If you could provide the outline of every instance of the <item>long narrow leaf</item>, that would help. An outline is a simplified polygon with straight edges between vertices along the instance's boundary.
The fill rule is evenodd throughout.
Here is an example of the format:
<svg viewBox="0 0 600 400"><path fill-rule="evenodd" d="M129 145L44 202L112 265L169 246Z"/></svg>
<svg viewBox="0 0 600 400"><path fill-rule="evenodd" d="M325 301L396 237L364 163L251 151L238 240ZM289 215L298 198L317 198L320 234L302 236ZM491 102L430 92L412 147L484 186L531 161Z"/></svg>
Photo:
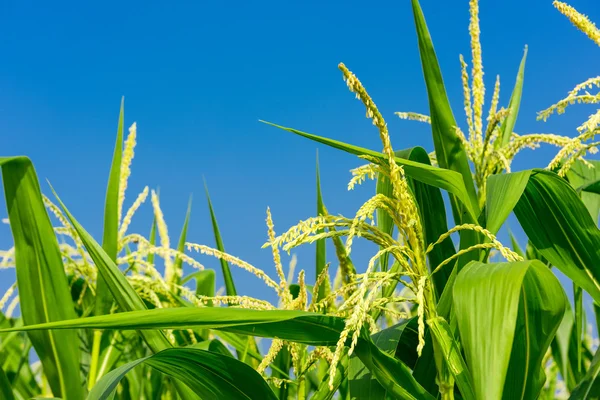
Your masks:
<svg viewBox="0 0 600 400"><path fill-rule="evenodd" d="M527 55L527 47L525 47L524 54L519 69L516 80L510 100L508 108L508 113L501 127L501 136L495 143L495 145L505 146L509 141L513 133L520 106L522 94L524 77L524 72Z"/></svg>
<svg viewBox="0 0 600 400"><path fill-rule="evenodd" d="M472 221L475 221L478 214L478 207L473 207L469 193L465 186L462 176L457 172L446 169L433 167L431 166L396 157L396 162L404 168L406 175L426 184L434 186L445 190L454 195L461 201L465 208L465 215L461 218L467 218ZM327 138L285 127L264 121L260 121L266 124L270 125L337 149L356 155L365 155L385 159L385 155L381 153Z"/></svg>
<svg viewBox="0 0 600 400"><path fill-rule="evenodd" d="M462 178L467 195L469 203L462 199L463 205L459 204L456 200L452 199L455 220L457 224L467 222L463 220L462 210L463 206L469 206L478 213L478 201L466 152L462 143L455 131L456 124L445 89L438 61L422 10L417 0L412 0L412 5L423 71L428 94L433 139L437 160L441 167L458 172Z"/></svg>
<svg viewBox="0 0 600 400"><path fill-rule="evenodd" d="M108 256L111 260L115 261L117 257L119 221L118 212L119 194L123 140L124 110L124 101L122 98L117 130L117 134L113 156L106 193L104 215L104 227L102 245ZM101 275L99 274L97 280L95 314L100 315L107 314L110 310L113 300L108 286Z"/></svg>
<svg viewBox="0 0 600 400"><path fill-rule="evenodd" d="M225 252L223 243L218 225L212 204L209 194L208 189L205 181L205 190L210 213L213 230L215 238L216 244L217 249L222 252ZM233 280L229 266L227 261L220 259L221 266L224 280L225 284L226 294L229 296L233 296L238 295Z"/></svg>
<svg viewBox="0 0 600 400"><path fill-rule="evenodd" d="M16 271L22 318L25 324L29 325L76 318L57 240L43 202L36 173L31 161L25 157L0 158L6 201L12 234L14 238ZM43 367L44 373L54 394L69 399L80 399L86 395L79 372L80 352L78 344L79 340L75 331L58 334L52 331L31 332L29 336Z"/></svg>

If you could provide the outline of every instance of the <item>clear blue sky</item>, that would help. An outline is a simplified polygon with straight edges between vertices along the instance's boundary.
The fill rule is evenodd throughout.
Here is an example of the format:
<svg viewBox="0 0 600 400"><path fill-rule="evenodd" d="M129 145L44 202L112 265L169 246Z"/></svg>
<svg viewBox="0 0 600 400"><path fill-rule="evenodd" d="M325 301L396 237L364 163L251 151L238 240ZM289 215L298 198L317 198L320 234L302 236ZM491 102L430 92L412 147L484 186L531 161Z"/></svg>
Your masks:
<svg viewBox="0 0 600 400"><path fill-rule="evenodd" d="M387 119L396 149L420 145L432 150L428 127L395 118L393 111L428 111L409 0L379 2L377 7L354 1L159 2L155 1L58 2L10 1L0 4L0 130L2 134L1 155L27 154L34 162L46 193L48 178L73 213L96 238L100 238L105 188L112 152L120 99L125 95L126 125L138 123L138 141L126 207L144 186L160 187L162 203L173 240L178 236L190 193L194 201L189 237L194 242L214 244L202 184L202 176L206 176L227 250L274 275L270 252L259 248L266 241L265 208L271 206L279 233L299 220L315 214L315 152L319 147L324 198L330 212L351 215L374 191L372 184L347 193L348 170L362 163L351 156L258 123L263 119L374 149L381 149L377 132L365 117L363 107L347 90L336 65L342 60L360 78ZM481 5L483 56L489 96L497 73L502 76L501 104L506 106L525 44L529 46L523 101L516 129L519 133L547 132L570 134L594 109L578 106L545 124L535 121L535 114L564 96L574 85L598 73L600 50L552 7L551 0L483 1ZM422 0L422 6L432 35L457 120L464 124L458 55L462 52L469 61L468 0ZM515 169L545 166L553 149L522 153L514 165ZM242 293L265 297L264 286L250 275L236 270L233 275ZM600 7L597 0L572 0L571 4L600 23ZM152 210L148 203L133 222L133 231L148 232ZM298 251L300 268L306 268L312 282L314 263L313 247ZM8 226L0 227L0 245L5 249L11 242ZM370 254L357 248L353 257L364 262ZM201 258L208 267L220 268L217 260ZM10 274L2 273L0 286L4 288ZM0 216L6 217L5 204L0 204Z"/></svg>

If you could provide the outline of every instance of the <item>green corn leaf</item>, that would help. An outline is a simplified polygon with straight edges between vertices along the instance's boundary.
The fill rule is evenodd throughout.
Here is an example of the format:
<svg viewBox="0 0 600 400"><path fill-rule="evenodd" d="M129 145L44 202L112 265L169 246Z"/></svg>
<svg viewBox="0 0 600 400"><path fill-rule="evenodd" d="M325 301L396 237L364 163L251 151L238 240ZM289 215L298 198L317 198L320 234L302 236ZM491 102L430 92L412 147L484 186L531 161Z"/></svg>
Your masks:
<svg viewBox="0 0 600 400"><path fill-rule="evenodd" d="M31 161L25 157L0 158L6 203L15 247L16 272L22 318L25 324L30 325L76 318L57 240L43 202L36 173ZM77 332L73 331L61 334L51 331L44 332L31 332L29 336L39 358L53 393L66 399L82 399L86 394L79 375L80 349L75 343L79 343Z"/></svg>
<svg viewBox="0 0 600 400"><path fill-rule="evenodd" d="M355 351L361 362L368 368L379 383L391 396L403 399L421 399L432 400L434 399L415 379L407 366L399 360L380 350L371 340L364 344L356 346Z"/></svg>
<svg viewBox="0 0 600 400"><path fill-rule="evenodd" d="M515 173L491 175L487 181L486 206L485 210L486 214L486 229L495 234L497 233L516 205L524 191L529 181L532 171L528 170Z"/></svg>
<svg viewBox="0 0 600 400"><path fill-rule="evenodd" d="M583 342L583 331L585 316L585 312L583 306L583 290L574 283L573 282L574 304L575 327L576 339L577 358L576 371L581 372L583 367L582 364Z"/></svg>
<svg viewBox="0 0 600 400"><path fill-rule="evenodd" d="M84 328L141 330L144 336L158 329L183 329L202 328L223 330L240 334L267 337L276 337L287 340L313 345L331 346L336 344L345 324L342 318L307 312L278 310L261 311L248 309L232 308L205 308L181 307L125 312L109 315L83 318L38 325L32 325L1 330L0 332L17 331L25 331L43 329L63 329Z"/></svg>
<svg viewBox="0 0 600 400"><path fill-rule="evenodd" d="M219 353L226 356L234 358L233 356L227 348L221 341L216 339L206 340L189 346L186 348L193 348L208 351L215 353Z"/></svg>
<svg viewBox="0 0 600 400"><path fill-rule="evenodd" d="M332 389L329 388L329 382L330 374L325 375L325 376L312 396L310 400L332 400L334 396L342 384L342 382L347 382L349 358L346 354L341 358L337 367ZM341 399L345 399L346 397L340 396Z"/></svg>
<svg viewBox="0 0 600 400"><path fill-rule="evenodd" d="M553 359L556 363L568 389L572 391L583 376L577 369L577 359L579 355L577 353L577 336L575 326L574 314L569 304L567 304L567 308L564 316L551 345Z"/></svg>
<svg viewBox="0 0 600 400"><path fill-rule="evenodd" d="M545 380L542 368L542 359L559 325L565 311L567 300L559 281L546 266L537 260L530 261L503 263L489 263L471 262L459 273L453 288L454 307L468 366L471 372L477 400L516 399L528 399L537 398Z"/></svg>
<svg viewBox="0 0 600 400"><path fill-rule="evenodd" d="M187 210L186 215L182 229L179 239L177 249L179 252L184 253L185 251L185 246L191 210L192 201L190 197ZM177 257L176 256L174 263L174 271L183 271L183 260ZM177 273L174 275L177 277L182 276ZM174 283L179 284L177 281Z"/></svg>
<svg viewBox="0 0 600 400"><path fill-rule="evenodd" d="M166 375L177 379L185 384L203 399L240 399L273 400L277 399L265 381L255 370L230 356L194 348L179 348L164 350L151 356L136 360L113 370L99 381L90 393L87 400L102 400L110 398L121 380L132 368L144 363Z"/></svg>
<svg viewBox="0 0 600 400"><path fill-rule="evenodd" d="M316 241L316 272L315 279L317 279L325 268L326 264L326 239L321 239ZM317 210L317 215L326 215L327 213L325 209L322 197L321 189L319 165L318 159L318 155L317 153L316 174ZM329 282L323 282L318 289L317 298L317 302L324 298L327 294ZM322 233L322 230L316 233Z"/></svg>
<svg viewBox="0 0 600 400"><path fill-rule="evenodd" d="M522 94L524 76L524 72L527 55L527 47L525 47L524 54L520 65L515 84L510 100L508 108L508 113L501 127L501 136L495 143L496 148L507 145L513 133L519 111Z"/></svg>
<svg viewBox="0 0 600 400"><path fill-rule="evenodd" d="M149 238L149 242L151 246L155 246L156 245L157 225L156 217L154 215L153 219L150 232ZM146 259L148 263L153 264L155 255L153 253L149 253L151 254L148 254ZM157 196L159 196L159 193L157 193Z"/></svg>
<svg viewBox="0 0 600 400"><path fill-rule="evenodd" d="M543 257L560 270L578 285L589 293L596 302L600 302L600 230L592 219L588 210L575 191L566 181L550 171L534 170L523 194L520 198L514 211L520 223L531 242Z"/></svg>
<svg viewBox="0 0 600 400"><path fill-rule="evenodd" d="M473 207L471 203L470 195L466 188L462 177L459 173L447 169L439 168L396 157L395 161L402 166L407 176L424 183L433 186L443 189L456 196L462 203L465 208L465 214L460 218L475 221L478 214L478 207ZM303 132L264 121L261 122L326 145L356 155L365 155L385 159L385 155L381 153L327 138Z"/></svg>
<svg viewBox="0 0 600 400"><path fill-rule="evenodd" d="M583 379L571 393L570 400L596 400L600 399L600 351L597 351L587 373Z"/></svg>
<svg viewBox="0 0 600 400"><path fill-rule="evenodd" d="M122 155L123 147L124 104L124 99L122 99L118 123L116 140L106 193L104 216L104 226L102 246L110 259L115 261L117 257L118 245L118 232L119 228L118 211L119 193ZM98 273L96 293L96 300L95 315L101 315L109 313L111 307L113 302L113 298L107 285L102 276Z"/></svg>
<svg viewBox="0 0 600 400"><path fill-rule="evenodd" d="M471 374L461 353L458 342L453 335L452 330L448 324L443 318L438 317L427 321L430 328L431 335L434 340L434 347L437 353L441 353L443 355L447 368L454 378L464 399L475 399L475 394Z"/></svg>
<svg viewBox="0 0 600 400"><path fill-rule="evenodd" d="M456 224L465 223L462 210L465 206L478 213L479 206L471 172L466 152L462 143L455 131L456 124L445 89L438 61L422 10L417 0L412 0L412 5L422 66L428 95L433 139L435 150L439 165L443 168L458 172L461 176L467 199L460 199L463 204L459 204L451 195L452 206Z"/></svg>
<svg viewBox="0 0 600 400"><path fill-rule="evenodd" d="M10 382L1 366L0 367L0 394L4 400L13 400L15 399L13 391Z"/></svg>
<svg viewBox="0 0 600 400"><path fill-rule="evenodd" d="M511 242L511 246L513 250L516 253L520 256L525 258L525 254L524 254L515 237L511 231L509 230L508 234Z"/></svg>
<svg viewBox="0 0 600 400"><path fill-rule="evenodd" d="M372 373L355 354L350 357L349 370L349 388L352 398L361 399L370 399L375 400L380 399L385 400L388 392L381 386ZM405 330L409 333L409 324L412 320L403 322L392 327L387 328L371 336L373 343L382 351L391 356L396 355L403 340ZM412 335L407 336L412 340ZM409 342L409 346L413 344ZM400 355L404 355L402 351Z"/></svg>
<svg viewBox="0 0 600 400"><path fill-rule="evenodd" d="M425 236L426 247L427 246L437 241L440 236L448 231L447 220L443 198L441 192L438 188L425 184L413 178L408 177L408 181L414 195L415 200L419 207L422 225ZM451 238L448 238L441 243L436 245L428 255L430 266L435 267L448 258L455 254L455 249ZM427 152L422 147L416 147L398 152L396 156L426 165L431 165ZM433 276L433 281L439 297L443 291L446 283L455 264L451 262L441 269ZM464 246L477 238L472 231L463 231L461 235L461 242Z"/></svg>
<svg viewBox="0 0 600 400"><path fill-rule="evenodd" d="M217 249L222 252L225 252L217 221L209 194L207 186L205 181L205 190L209 208L216 245ZM227 261L221 259L220 262L224 279L226 292L227 296L233 296L237 295L237 293L233 280L229 266Z"/></svg>
<svg viewBox="0 0 600 400"><path fill-rule="evenodd" d="M591 160L587 162L592 164L595 168L590 168L578 159L569 170L567 173L567 178L569 182L580 194L582 200L591 214L593 220L597 223L600 210L600 191L595 188L600 189L600 183L598 183L600 178L600 161Z"/></svg>

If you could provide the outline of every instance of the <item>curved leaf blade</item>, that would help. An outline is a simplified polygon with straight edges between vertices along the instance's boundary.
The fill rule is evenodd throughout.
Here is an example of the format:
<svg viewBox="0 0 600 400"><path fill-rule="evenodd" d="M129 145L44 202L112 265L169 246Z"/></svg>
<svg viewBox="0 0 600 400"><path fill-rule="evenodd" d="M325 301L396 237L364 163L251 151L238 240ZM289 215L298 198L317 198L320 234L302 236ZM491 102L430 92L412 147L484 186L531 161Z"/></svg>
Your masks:
<svg viewBox="0 0 600 400"><path fill-rule="evenodd" d="M0 159L6 201L12 234L14 239L17 281L22 317L25 324L35 324L76 318L68 284L57 240L41 196L40 187L34 167L27 157L7 157ZM78 346L72 346L80 341L75 331L58 334L52 331L32 332L28 335L40 359L53 394L67 399L80 399L86 395L79 375L80 362L80 351Z"/></svg>

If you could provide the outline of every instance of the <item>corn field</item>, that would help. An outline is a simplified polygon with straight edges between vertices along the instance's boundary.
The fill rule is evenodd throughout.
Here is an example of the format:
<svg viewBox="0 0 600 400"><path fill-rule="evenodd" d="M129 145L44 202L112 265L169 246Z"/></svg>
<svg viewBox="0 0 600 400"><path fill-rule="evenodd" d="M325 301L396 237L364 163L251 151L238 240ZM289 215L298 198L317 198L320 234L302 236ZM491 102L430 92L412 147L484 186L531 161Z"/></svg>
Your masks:
<svg viewBox="0 0 600 400"><path fill-rule="evenodd" d="M470 64L460 55L464 110L452 110L429 31L418 0L411 3L430 112L404 109L389 117L430 125L434 148L415 147L399 150L393 146L385 119L357 76L342 62L338 67L349 90L362 105L382 143L380 152L268 122L262 123L290 133L290 144L301 137L346 153L357 160L347 189L375 180L376 192L351 216L330 213L322 196L317 163L315 215L277 233L270 210L266 210L267 251L272 252L275 277L226 251L215 211L206 190L215 245L190 242L187 236L191 206L177 238L167 228L158 192L147 187L132 200L126 196L138 131L135 123L127 131L122 102L105 198L103 236L95 239L86 231L52 187L43 195L33 163L26 157L0 157L2 181L14 246L0 252L0 268L15 268L16 280L0 298L0 399L56 398L65 400L130 399L251 399L255 400L396 399L436 400L600 399L600 357L597 335L600 325L600 163L589 157L597 152L596 134L600 134L600 109L574 129L573 135L515 133L526 72L526 47L508 100L501 99L499 77L488 94L484 83L478 0L470 0ZM576 103L600 104L600 76L578 84L565 97L537 114L540 121L554 118ZM518 152L545 144L557 148L551 163L532 170L514 171L510 168ZM307 282L306 271L282 264L281 254L312 243L315 247L314 282ZM277 296L277 304L238 292L231 269L240 269L259 278L265 290ZM565 3L554 1L554 8L600 47L600 31L587 17ZM154 216L149 234L132 232L129 225L140 207L150 207ZM513 212L526 237L524 243L512 236L503 244L496 235ZM372 242L377 250L364 266L352 260L353 243L360 241ZM571 281L573 296L569 298L555 271ZM221 270L206 269L202 263L217 258ZM594 316L583 305L586 297L593 299ZM217 276L225 287L216 287Z"/></svg>

